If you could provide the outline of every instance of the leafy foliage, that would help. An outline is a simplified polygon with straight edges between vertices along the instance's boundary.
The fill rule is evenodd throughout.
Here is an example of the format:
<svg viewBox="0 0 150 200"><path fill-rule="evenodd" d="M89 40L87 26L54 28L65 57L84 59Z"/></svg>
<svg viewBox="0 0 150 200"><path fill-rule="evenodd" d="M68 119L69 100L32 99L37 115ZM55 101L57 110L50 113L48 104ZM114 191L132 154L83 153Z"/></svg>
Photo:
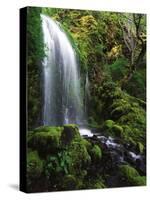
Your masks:
<svg viewBox="0 0 150 200"><path fill-rule="evenodd" d="M39 8L29 7L27 11L27 35L28 53L28 64L29 64L36 61L36 62L43 58L44 53L43 44L43 35L41 29L41 17L40 19L41 10L43 9Z"/></svg>
<svg viewBox="0 0 150 200"><path fill-rule="evenodd" d="M40 19L41 8L35 8L29 7L27 10L27 56L28 78L27 76L28 86L28 125L29 129L36 126L37 124L40 125L39 120L40 122L41 114L41 109L40 109L42 101L42 95L41 75L42 73L41 62L44 55L44 51L43 36L41 26L41 17Z"/></svg>
<svg viewBox="0 0 150 200"><path fill-rule="evenodd" d="M46 191L51 190L55 191L60 190L92 188L101 188L108 187L107 179L110 175L105 169L105 165L109 159L107 153L96 141L88 140L81 138L77 126L72 124L61 127L45 127L33 128L41 125L42 105L42 86L41 81L42 73L41 62L44 56L44 48L40 14L42 13L47 15L58 21L68 37L77 55L77 58L80 65L81 73L82 93L84 93L86 74L88 74L89 82L89 98L87 102L88 112L88 126L99 131L103 131L106 135L116 137L123 143L131 144L140 154L144 155L146 142L146 115L145 111L146 105L146 58L145 54L146 50L146 22L145 15L124 13L120 13L89 11L63 9L45 8L28 8L27 27L28 57L27 56L28 72L28 126L30 131L28 134L28 147L29 147L27 167L28 173L28 185L31 191L40 191L40 188ZM121 165L118 169L117 175L122 186L133 185L146 185L145 176L141 176L139 172L129 165Z"/></svg>

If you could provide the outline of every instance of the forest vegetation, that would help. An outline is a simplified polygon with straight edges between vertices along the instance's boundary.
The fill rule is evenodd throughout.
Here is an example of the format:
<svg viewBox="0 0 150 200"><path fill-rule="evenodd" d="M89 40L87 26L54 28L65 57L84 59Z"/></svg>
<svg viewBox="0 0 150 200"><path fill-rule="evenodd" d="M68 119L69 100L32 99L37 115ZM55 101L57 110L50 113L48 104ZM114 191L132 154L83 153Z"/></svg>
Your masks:
<svg viewBox="0 0 150 200"><path fill-rule="evenodd" d="M28 72L27 76L28 84L28 126L27 141L28 145L27 164L27 192L33 192L86 189L118 187L129 186L138 186L146 184L146 16L141 14L106 12L64 9L44 8L34 8L29 7L27 10L27 62ZM89 81L87 98L83 98L86 105L86 114L88 126L93 133L100 132L106 137L114 138L114 141L120 144L114 152L113 147L108 149L105 144L95 136L90 138L80 136L78 124L65 124L58 126L43 126L42 122L43 102L43 80L42 61L45 55L45 46L43 38L41 14L48 16L57 21L66 34L72 46L76 53L80 69L81 92L84 97L86 75ZM124 154L125 162L118 161L118 155ZM133 157L132 151L135 153Z"/></svg>

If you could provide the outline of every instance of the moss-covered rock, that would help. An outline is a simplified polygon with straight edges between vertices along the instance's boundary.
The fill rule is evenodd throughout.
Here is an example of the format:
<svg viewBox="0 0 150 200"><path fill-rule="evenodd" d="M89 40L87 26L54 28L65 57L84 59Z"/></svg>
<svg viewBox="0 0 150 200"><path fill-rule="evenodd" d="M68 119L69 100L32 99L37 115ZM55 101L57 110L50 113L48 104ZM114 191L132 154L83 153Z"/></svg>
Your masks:
<svg viewBox="0 0 150 200"><path fill-rule="evenodd" d="M106 120L104 124L104 127L110 129L112 128L115 123L113 120Z"/></svg>
<svg viewBox="0 0 150 200"><path fill-rule="evenodd" d="M106 186L104 180L103 181L102 177L97 176L99 177L95 176L94 178L89 178L89 180L86 180L85 186L87 187L85 188L92 189L99 189L106 188Z"/></svg>
<svg viewBox="0 0 150 200"><path fill-rule="evenodd" d="M114 136L122 138L123 136L123 128L120 126L116 124L114 125L113 125L112 129L111 129L114 135Z"/></svg>
<svg viewBox="0 0 150 200"><path fill-rule="evenodd" d="M37 129L36 129L33 134L31 138L30 139L29 143L29 147L31 147L36 150L43 155L45 154L45 155L51 152L53 152L57 151L60 147L60 143L61 133L63 129L62 127L41 127Z"/></svg>
<svg viewBox="0 0 150 200"><path fill-rule="evenodd" d="M98 145L94 145L91 150L90 153L91 157L93 161L98 162L101 160L102 156L102 152L99 146Z"/></svg>
<svg viewBox="0 0 150 200"><path fill-rule="evenodd" d="M136 169L128 165L123 165L119 166L119 168L121 175L125 178L130 181L131 179L132 181L133 177L135 177L139 176L139 174Z"/></svg>
<svg viewBox="0 0 150 200"><path fill-rule="evenodd" d="M80 188L80 183L77 178L73 175L66 175L63 179L62 185L62 189L65 190L75 190Z"/></svg>
<svg viewBox="0 0 150 200"><path fill-rule="evenodd" d="M28 153L27 156L27 173L28 177L30 177L32 179L36 179L40 177L43 171L43 162L40 158L37 151L32 151Z"/></svg>
<svg viewBox="0 0 150 200"><path fill-rule="evenodd" d="M106 187L103 182L99 182L101 181L97 182L91 187L94 189L101 189L106 188Z"/></svg>
<svg viewBox="0 0 150 200"><path fill-rule="evenodd" d="M112 120L106 120L103 126L103 128L108 134L109 135L114 136L112 137L116 137L123 138L124 136L124 132L123 127L116 123Z"/></svg>
<svg viewBox="0 0 150 200"><path fill-rule="evenodd" d="M56 132L61 131L63 130L63 127L59 127L58 125L58 127L46 126L41 126L35 129L34 130L35 134L37 132L49 132L58 131Z"/></svg>
<svg viewBox="0 0 150 200"><path fill-rule="evenodd" d="M146 177L144 176L136 176L138 177L133 177L132 182L133 185L138 186L145 186L146 184Z"/></svg>
<svg viewBox="0 0 150 200"><path fill-rule="evenodd" d="M40 127L36 129L30 134L30 138L28 142L30 148L36 150L35 156L41 165L40 156L44 161L44 171L43 173L48 184L51 190L58 190L62 189L67 190L78 189L83 188L83 183L84 179L87 175L87 169L91 163L91 156L93 156L93 160L101 158L101 152L100 148L96 145L92 147L92 144L88 140L84 139L80 136L78 128L76 125L71 124L69 125L64 125L64 127ZM31 179L31 175L32 174L28 173L29 180ZM32 159L30 158L32 154L27 156L30 161ZM92 152L91 149L92 148Z"/></svg>
<svg viewBox="0 0 150 200"><path fill-rule="evenodd" d="M130 104L127 100L123 99L118 99L114 101L112 105L111 117L114 119L118 119L123 115L127 114L131 109L131 105Z"/></svg>
<svg viewBox="0 0 150 200"><path fill-rule="evenodd" d="M146 185L146 177L144 176L140 176L136 169L135 169L132 167L128 165L123 165L119 167L121 175L123 182L125 182L125 185L139 186Z"/></svg>
<svg viewBox="0 0 150 200"><path fill-rule="evenodd" d="M89 143L85 143L85 140L80 137L76 137L71 143L66 150L67 151L69 155L71 160L71 164L68 167L69 172L72 174L77 174L75 175L80 174L82 177L82 170L84 170L91 162L91 158L88 152L87 146L85 146Z"/></svg>

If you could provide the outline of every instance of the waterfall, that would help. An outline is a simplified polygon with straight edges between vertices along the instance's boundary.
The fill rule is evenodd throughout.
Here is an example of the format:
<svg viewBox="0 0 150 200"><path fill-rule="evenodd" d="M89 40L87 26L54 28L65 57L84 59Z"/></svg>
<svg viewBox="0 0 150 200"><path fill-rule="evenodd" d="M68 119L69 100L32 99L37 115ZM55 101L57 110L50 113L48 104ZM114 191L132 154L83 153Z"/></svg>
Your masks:
<svg viewBox="0 0 150 200"><path fill-rule="evenodd" d="M58 22L55 21L51 18L41 14L43 34L45 47L45 57L43 61L43 87L44 93L43 122L44 125L60 125L64 124L73 123L80 124L82 119L83 114L82 107L83 101L81 96L80 87L80 80L79 67L77 62L76 53L73 48L66 34L61 27Z"/></svg>
<svg viewBox="0 0 150 200"><path fill-rule="evenodd" d="M84 102L85 106L84 104L85 108L84 109L87 116L88 108L88 101L90 97L90 92L89 88L90 86L89 81L88 72L86 73L85 82L85 96L84 94L85 98L85 104Z"/></svg>

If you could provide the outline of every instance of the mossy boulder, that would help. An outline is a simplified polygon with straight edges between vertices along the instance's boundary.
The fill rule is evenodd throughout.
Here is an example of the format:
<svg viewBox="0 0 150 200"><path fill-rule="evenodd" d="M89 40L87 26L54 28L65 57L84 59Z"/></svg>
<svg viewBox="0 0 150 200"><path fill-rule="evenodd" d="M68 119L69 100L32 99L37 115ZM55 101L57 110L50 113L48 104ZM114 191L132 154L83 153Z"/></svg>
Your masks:
<svg viewBox="0 0 150 200"><path fill-rule="evenodd" d="M124 99L117 99L117 100L113 102L112 106L111 117L114 119L119 119L121 116L126 114L131 111L131 107L130 102Z"/></svg>
<svg viewBox="0 0 150 200"><path fill-rule="evenodd" d="M112 130L114 136L122 138L123 136L123 128L120 126L116 124L114 125L113 125L111 130Z"/></svg>
<svg viewBox="0 0 150 200"><path fill-rule="evenodd" d="M120 174L129 181L131 181L133 178L134 177L140 176L139 175L138 171L134 168L128 165L121 165L120 167L119 165Z"/></svg>
<svg viewBox="0 0 150 200"><path fill-rule="evenodd" d="M46 180L49 186L53 191L62 189L65 190L70 190L83 188L83 181L87 174L87 168L90 167L91 161L91 156L93 156L93 159L101 159L101 151L99 147L90 143L89 141L81 137L77 125L69 124L62 127L50 127L46 126L44 127L40 127L34 130L33 131L28 142L28 146L35 155L35 157L39 163L39 168L41 165L41 159L44 160L44 168L43 177L45 176L44 180ZM32 174L28 173L29 180L32 180L31 175ZM31 155L29 154L27 159L31 160ZM93 145L92 154L90 152Z"/></svg>
<svg viewBox="0 0 150 200"><path fill-rule="evenodd" d="M92 187L94 189L101 189L106 188L105 184L102 182L99 181L95 183Z"/></svg>
<svg viewBox="0 0 150 200"><path fill-rule="evenodd" d="M115 123L113 120L106 120L104 124L104 127L108 129L111 129Z"/></svg>
<svg viewBox="0 0 150 200"><path fill-rule="evenodd" d="M70 157L71 161L70 165L68 167L69 172L72 174L80 174L82 177L82 170L86 169L86 167L90 165L91 161L91 156L89 155L87 147L88 143L86 143L84 139L83 139L79 136L77 136L71 143L67 148L66 150L68 153Z"/></svg>
<svg viewBox="0 0 150 200"><path fill-rule="evenodd" d="M146 184L146 177L144 176L136 176L138 177L133 177L132 182L133 185L138 186L145 186Z"/></svg>
<svg viewBox="0 0 150 200"><path fill-rule="evenodd" d="M98 162L100 161L102 157L102 153L101 149L98 145L94 145L91 150L90 153L91 157L93 161Z"/></svg>
<svg viewBox="0 0 150 200"><path fill-rule="evenodd" d="M43 154L47 155L48 153L57 151L60 147L60 143L61 133L63 129L62 127L41 127L37 129L35 129L35 130L28 144L29 144L29 148L30 146L32 149L36 149L40 154L45 155Z"/></svg>
<svg viewBox="0 0 150 200"><path fill-rule="evenodd" d="M48 126L41 126L35 129L34 130L35 134L37 132L47 132L58 131L62 131L63 129L63 127L59 127L58 125L58 127Z"/></svg>
<svg viewBox="0 0 150 200"><path fill-rule="evenodd" d="M144 176L140 176L137 170L134 168L128 165L122 165L119 167L120 171L119 171L123 180L125 183L125 185L134 186L141 186L146 185L146 177Z"/></svg>
<svg viewBox="0 0 150 200"><path fill-rule="evenodd" d="M102 177L97 176L99 177L95 176L93 180L93 178L89 178L89 180L86 180L85 186L87 187L85 188L92 189L99 189L106 188L106 186L104 180L103 181Z"/></svg>
<svg viewBox="0 0 150 200"><path fill-rule="evenodd" d="M127 113L123 115L119 118L119 121L122 123L126 122L128 124L132 124L133 122L134 126L136 123L137 127L141 127L142 128L146 127L144 126L146 122L146 119L145 110L138 105L139 106L135 105L137 106L130 104L131 109L130 112Z"/></svg>
<svg viewBox="0 0 150 200"><path fill-rule="evenodd" d="M121 176L122 181L125 182L125 185L134 186L139 186L146 185L146 177L144 176L140 176L137 170L134 168L128 165L122 165L119 167L119 171Z"/></svg>
<svg viewBox="0 0 150 200"><path fill-rule="evenodd" d="M112 120L106 120L103 127L104 127L104 130L106 130L108 134L114 136L114 137L118 137L123 138L123 130L122 126L119 125Z"/></svg>
<svg viewBox="0 0 150 200"><path fill-rule="evenodd" d="M62 186L61 186L63 190L75 190L80 188L80 183L77 178L73 175L66 175L63 179Z"/></svg>
<svg viewBox="0 0 150 200"><path fill-rule="evenodd" d="M29 178L30 176L30 179L36 179L40 177L43 171L43 162L40 158L37 151L30 151L27 155L27 174Z"/></svg>

